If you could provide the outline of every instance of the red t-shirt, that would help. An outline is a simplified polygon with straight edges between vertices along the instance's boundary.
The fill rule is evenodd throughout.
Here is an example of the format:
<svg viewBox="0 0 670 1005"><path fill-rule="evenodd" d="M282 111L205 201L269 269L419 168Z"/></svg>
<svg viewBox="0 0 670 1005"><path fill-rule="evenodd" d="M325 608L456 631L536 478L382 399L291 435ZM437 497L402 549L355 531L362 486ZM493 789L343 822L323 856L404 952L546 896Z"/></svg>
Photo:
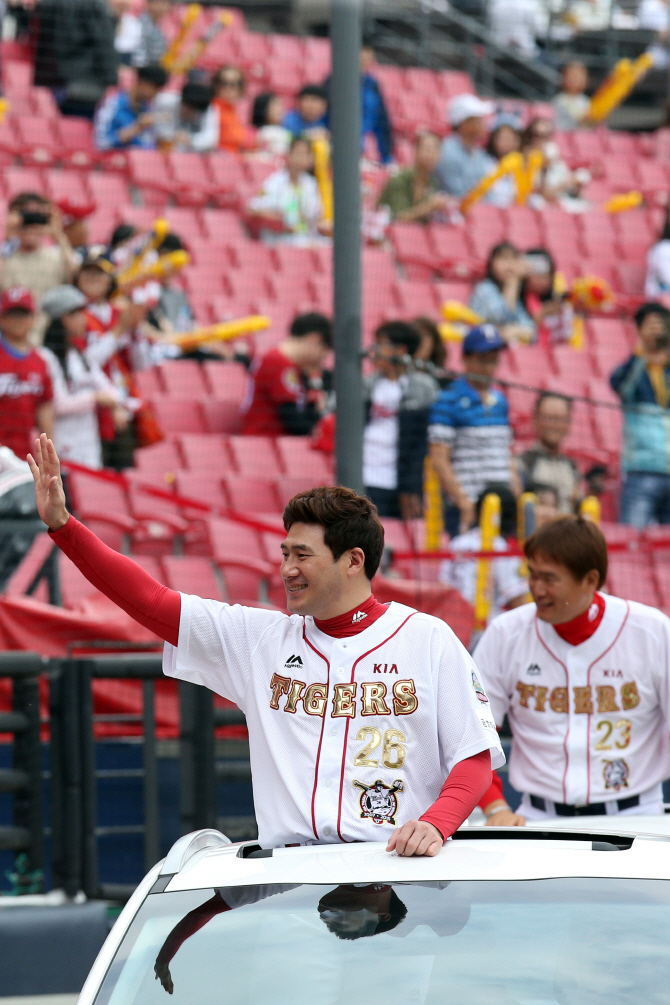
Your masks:
<svg viewBox="0 0 670 1005"><path fill-rule="evenodd" d="M27 453L33 450L31 435L36 426L36 410L38 406L53 399L53 390L47 363L34 349L24 355L19 353L0 338L0 444L9 447L20 459L25 460Z"/></svg>
<svg viewBox="0 0 670 1005"><path fill-rule="evenodd" d="M303 407L306 400L306 391L299 368L293 363L278 349L272 349L252 366L250 375L251 385L250 392L251 400L247 411L243 418L243 433L249 435L281 436L286 432L279 414L279 406L288 403L295 403Z"/></svg>

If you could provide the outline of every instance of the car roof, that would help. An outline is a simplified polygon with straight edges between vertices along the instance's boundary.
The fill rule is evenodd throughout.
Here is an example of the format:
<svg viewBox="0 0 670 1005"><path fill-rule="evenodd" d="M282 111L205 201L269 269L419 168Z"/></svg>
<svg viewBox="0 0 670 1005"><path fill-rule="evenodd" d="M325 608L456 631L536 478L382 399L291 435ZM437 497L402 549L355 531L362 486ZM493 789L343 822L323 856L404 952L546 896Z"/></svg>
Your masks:
<svg viewBox="0 0 670 1005"><path fill-rule="evenodd" d="M403 858L385 851L385 842L316 845L263 850L255 843L232 844L217 831L202 831L180 838L164 861L152 892L219 888L247 885L390 883L444 881L480 881L525 880L570 877L598 877L670 880L670 826L658 818L630 817L623 827L620 816L614 825L602 818L577 827L572 822L516 828L463 827L435 857Z"/></svg>

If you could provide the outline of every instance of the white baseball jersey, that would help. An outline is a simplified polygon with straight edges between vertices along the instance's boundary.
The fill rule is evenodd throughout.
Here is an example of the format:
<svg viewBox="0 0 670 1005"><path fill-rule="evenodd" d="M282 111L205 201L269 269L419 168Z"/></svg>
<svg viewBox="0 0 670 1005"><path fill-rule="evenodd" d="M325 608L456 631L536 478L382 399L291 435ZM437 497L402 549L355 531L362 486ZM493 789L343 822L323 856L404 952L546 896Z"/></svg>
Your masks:
<svg viewBox="0 0 670 1005"><path fill-rule="evenodd" d="M385 840L396 826L420 816L436 799L454 764L489 748L494 768L505 762L488 701L469 655L445 622L396 603L359 635L340 639L323 634L312 619L182 595L179 646L164 645L164 673L200 684L235 702L247 716L255 808L261 845L268 847L294 843Z"/></svg>
<svg viewBox="0 0 670 1005"><path fill-rule="evenodd" d="M509 767L510 782L515 789L557 802L578 805L607 801L640 794L670 776L670 619L656 609L607 595L604 616L594 635L576 647L561 639L551 625L538 619L534 603L502 614L486 629L475 651L475 659L482 676L498 726L507 712L514 737Z"/></svg>

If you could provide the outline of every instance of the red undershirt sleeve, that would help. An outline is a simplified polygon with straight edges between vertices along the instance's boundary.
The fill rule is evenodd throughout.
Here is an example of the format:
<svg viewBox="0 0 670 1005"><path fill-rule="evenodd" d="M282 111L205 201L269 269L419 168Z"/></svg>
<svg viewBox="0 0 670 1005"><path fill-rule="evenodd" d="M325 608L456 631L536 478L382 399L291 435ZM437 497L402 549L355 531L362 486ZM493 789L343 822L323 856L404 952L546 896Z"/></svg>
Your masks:
<svg viewBox="0 0 670 1005"><path fill-rule="evenodd" d="M503 783L498 773L494 769L492 776L492 780L490 786L478 804L481 809L485 810L487 806L494 802L505 800L503 789Z"/></svg>
<svg viewBox="0 0 670 1005"><path fill-rule="evenodd" d="M158 966L169 964L183 943L202 928L214 917L219 914L230 910L230 906L225 902L217 889L212 898L185 915L169 934L160 950L156 960Z"/></svg>
<svg viewBox="0 0 670 1005"><path fill-rule="evenodd" d="M444 784L437 801L419 818L430 823L437 828L446 841L469 816L491 783L491 766L490 753L487 749L462 761L455 765Z"/></svg>
<svg viewBox="0 0 670 1005"><path fill-rule="evenodd" d="M115 551L106 545L91 531L70 515L66 524L56 532L49 531L51 537L64 554L69 557L90 583L139 623L173 646L178 644L181 603L180 594L163 586L129 558Z"/></svg>

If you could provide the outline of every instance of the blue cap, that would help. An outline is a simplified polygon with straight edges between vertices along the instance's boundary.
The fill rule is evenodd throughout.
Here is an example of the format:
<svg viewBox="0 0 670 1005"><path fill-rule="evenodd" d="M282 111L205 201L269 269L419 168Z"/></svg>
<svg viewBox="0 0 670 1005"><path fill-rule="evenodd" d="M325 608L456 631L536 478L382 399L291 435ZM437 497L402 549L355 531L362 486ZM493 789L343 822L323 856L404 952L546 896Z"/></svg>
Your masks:
<svg viewBox="0 0 670 1005"><path fill-rule="evenodd" d="M496 327L491 324L484 324L471 329L463 340L462 349L463 354L481 354L506 348L507 344L503 339Z"/></svg>

